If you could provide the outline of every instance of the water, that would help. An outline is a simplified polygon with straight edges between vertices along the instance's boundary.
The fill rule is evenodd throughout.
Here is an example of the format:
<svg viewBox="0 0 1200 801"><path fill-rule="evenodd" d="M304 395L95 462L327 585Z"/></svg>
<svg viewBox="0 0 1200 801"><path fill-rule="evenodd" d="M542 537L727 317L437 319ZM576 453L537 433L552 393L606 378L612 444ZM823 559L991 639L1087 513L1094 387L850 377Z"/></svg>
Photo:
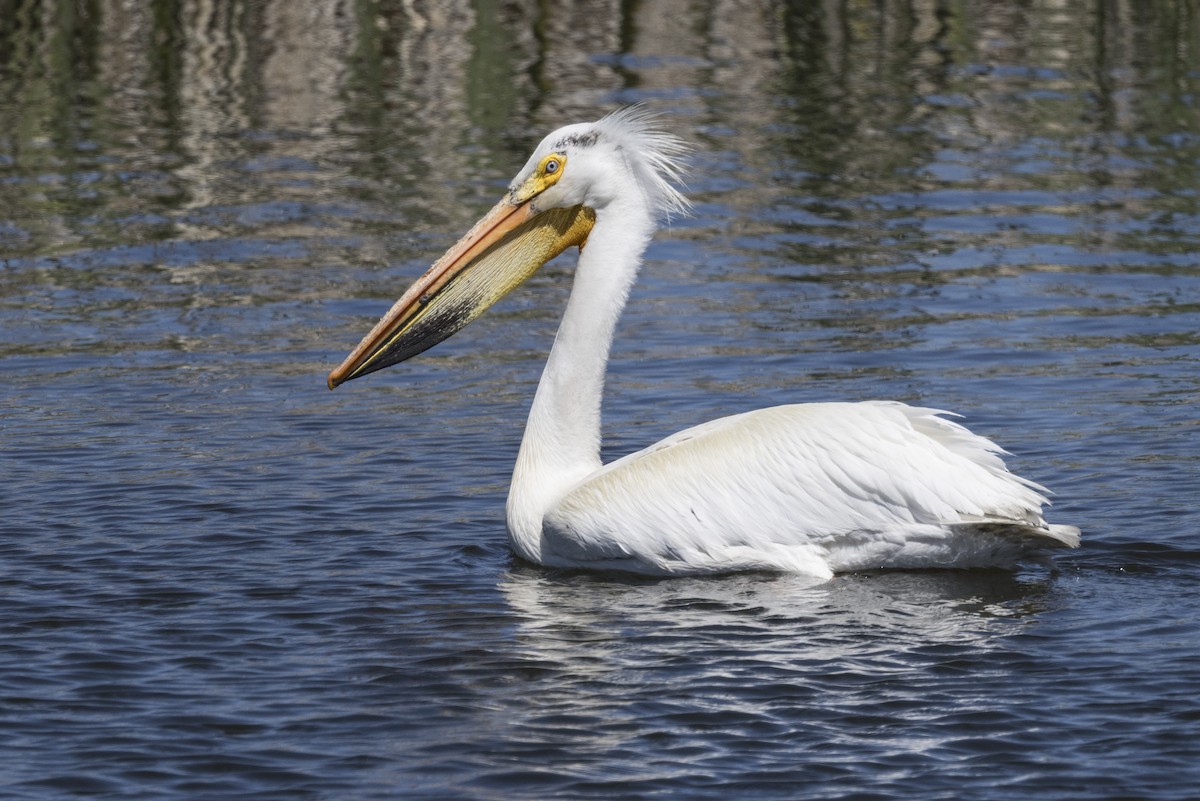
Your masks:
<svg viewBox="0 0 1200 801"><path fill-rule="evenodd" d="M1197 510L1200 271L1199 19L1190 3L655 4L278 3L17 4L0 16L0 367L0 798L213 798L1186 799L1200 781L1200 514ZM546 130L642 100L698 147L688 188L697 212L658 237L619 333L604 414L610 458L701 420L771 403L885 397L955 410L1012 451L1011 466L1057 491L1052 519L1082 526L1086 544L1047 570L842 575L828 584L772 574L660 581L544 570L514 561L504 544L503 503L525 412L570 281L570 259L554 263L489 315L422 358L328 393L323 378L404 286L488 207Z"/></svg>

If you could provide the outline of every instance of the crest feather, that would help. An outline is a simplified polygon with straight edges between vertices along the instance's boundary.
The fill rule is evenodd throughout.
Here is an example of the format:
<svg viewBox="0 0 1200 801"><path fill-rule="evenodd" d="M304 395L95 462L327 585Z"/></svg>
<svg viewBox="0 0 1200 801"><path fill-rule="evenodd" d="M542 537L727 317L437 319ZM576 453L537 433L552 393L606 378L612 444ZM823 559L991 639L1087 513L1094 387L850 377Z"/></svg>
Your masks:
<svg viewBox="0 0 1200 801"><path fill-rule="evenodd" d="M660 124L661 116L640 105L634 105L609 113L595 123L595 130L605 139L622 148L629 157L630 166L638 172L644 186L650 191L655 208L669 219L673 214L684 215L690 214L691 204L677 188L687 170L683 157L692 150L684 140L663 130Z"/></svg>

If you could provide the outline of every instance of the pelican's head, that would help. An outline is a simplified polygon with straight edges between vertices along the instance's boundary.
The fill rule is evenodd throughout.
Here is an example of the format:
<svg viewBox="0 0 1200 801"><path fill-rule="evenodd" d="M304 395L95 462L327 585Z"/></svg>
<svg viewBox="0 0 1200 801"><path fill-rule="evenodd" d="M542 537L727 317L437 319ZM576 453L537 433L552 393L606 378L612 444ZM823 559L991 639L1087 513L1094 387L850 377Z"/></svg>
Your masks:
<svg viewBox="0 0 1200 801"><path fill-rule="evenodd" d="M688 203L673 186L681 170L677 159L686 149L682 141L655 128L653 116L636 107L611 114L595 122L566 126L545 137L511 184L506 196L402 295L389 311L327 379L331 389L344 382L406 360L456 333L549 261L573 245L582 248L598 216L619 199L638 203L652 215L686 211Z"/></svg>

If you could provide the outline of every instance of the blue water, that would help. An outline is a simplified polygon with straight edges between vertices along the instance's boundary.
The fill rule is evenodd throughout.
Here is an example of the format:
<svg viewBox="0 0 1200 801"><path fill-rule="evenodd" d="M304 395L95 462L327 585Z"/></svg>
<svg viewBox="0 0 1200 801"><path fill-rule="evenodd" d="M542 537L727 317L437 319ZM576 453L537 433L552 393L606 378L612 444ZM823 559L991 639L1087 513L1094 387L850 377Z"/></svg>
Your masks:
<svg viewBox="0 0 1200 801"><path fill-rule="evenodd" d="M364 4L326 15L323 4L270 2L156 15L109 2L49 18L25 7L0 24L0 798L278 799L1189 799L1200 784L1200 247L1198 38L1172 3L1088 10L981 3L880 6L563 4L561 16L486 4ZM663 580L546 570L514 560L505 543L503 500L529 400L570 284L571 258L563 257L462 333L419 358L329 393L324 378L405 286L491 204L546 130L642 100L696 147L687 189L696 209L656 239L617 336L605 406L605 452L610 459L701 420L775 403L887 397L951 410L1011 451L1010 466L1055 491L1051 520L1081 526L1085 544L1047 569L867 573L826 582L770 574Z"/></svg>

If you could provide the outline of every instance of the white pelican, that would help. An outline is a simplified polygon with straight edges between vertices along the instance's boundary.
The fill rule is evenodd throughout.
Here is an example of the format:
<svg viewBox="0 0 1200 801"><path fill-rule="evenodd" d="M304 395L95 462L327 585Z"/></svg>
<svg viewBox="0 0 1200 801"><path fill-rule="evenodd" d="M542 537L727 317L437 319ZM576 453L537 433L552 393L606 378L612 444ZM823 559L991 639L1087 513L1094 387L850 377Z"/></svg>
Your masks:
<svg viewBox="0 0 1200 801"><path fill-rule="evenodd" d="M461 329L549 260L572 245L580 248L571 294L535 395L514 470L506 508L511 548L525 560L548 566L616 570L659 575L761 570L792 571L828 578L838 572L882 568L1009 567L1024 556L1045 559L1047 549L1078 547L1079 529L1044 522L1045 489L1006 470L997 445L930 410L895 402L819 403L774 407L726 417L691 428L604 466L600 458L600 414L604 377L614 330L659 217L687 209L687 202L674 187L684 144L655 128L654 117L636 108L559 129L542 141L498 204L411 286L329 378L329 387L413 357Z"/></svg>

